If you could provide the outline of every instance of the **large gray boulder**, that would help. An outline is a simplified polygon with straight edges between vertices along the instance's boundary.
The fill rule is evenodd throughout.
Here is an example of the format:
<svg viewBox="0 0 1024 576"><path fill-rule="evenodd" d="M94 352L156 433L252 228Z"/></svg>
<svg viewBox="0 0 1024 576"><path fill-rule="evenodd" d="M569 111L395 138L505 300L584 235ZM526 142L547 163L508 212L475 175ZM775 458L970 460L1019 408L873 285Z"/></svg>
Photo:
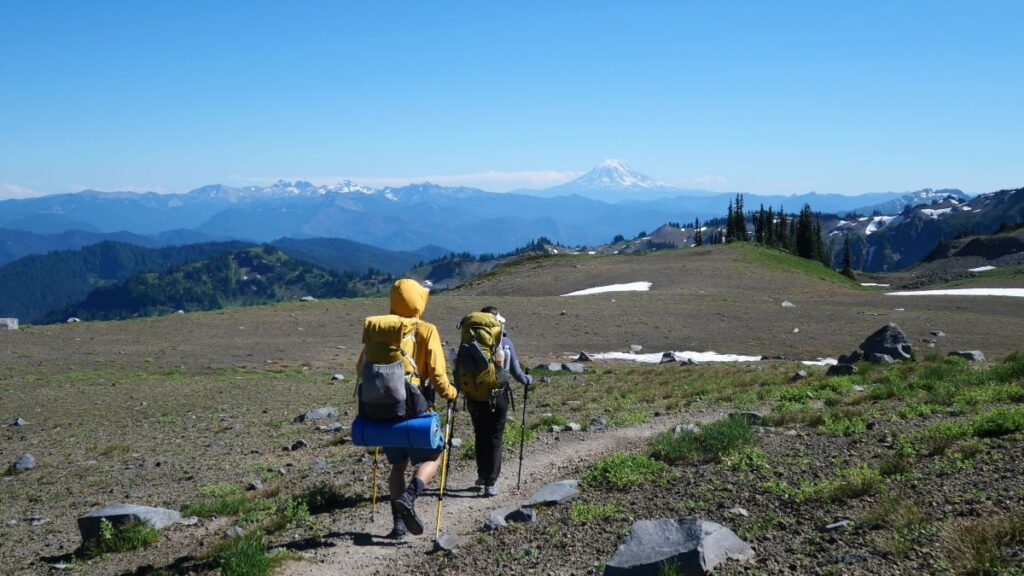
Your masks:
<svg viewBox="0 0 1024 576"><path fill-rule="evenodd" d="M522 506L548 505L564 503L573 500L579 496L578 481L573 479L550 483L546 485L529 499L523 502Z"/></svg>
<svg viewBox="0 0 1024 576"><path fill-rule="evenodd" d="M120 503L104 507L90 512L77 520L80 533L84 545L99 538L101 520L105 519L115 526L136 523L142 523L158 530L173 524L184 523L191 523L183 518L176 510Z"/></svg>
<svg viewBox="0 0 1024 576"><path fill-rule="evenodd" d="M873 354L887 355L896 360L911 360L913 356L912 344L904 332L894 323L889 323L866 338L859 348L865 356L869 357Z"/></svg>
<svg viewBox="0 0 1024 576"><path fill-rule="evenodd" d="M605 576L633 575L638 576L655 576L665 571L667 564L675 567L671 573L683 576L703 576L710 573L720 564L729 559L744 561L754 558L754 551L732 531L716 523L692 517L679 519L642 520L634 523L630 535L605 565Z"/></svg>
<svg viewBox="0 0 1024 576"><path fill-rule="evenodd" d="M565 363L562 365L562 369L571 373L585 373L585 368L584 364L577 362L571 362L569 363Z"/></svg>
<svg viewBox="0 0 1024 576"><path fill-rule="evenodd" d="M34 456L29 453L25 453L20 458L10 465L10 469L14 472L21 472L33 469L37 467L38 463Z"/></svg>
<svg viewBox="0 0 1024 576"><path fill-rule="evenodd" d="M296 417L294 421L301 422L334 419L338 417L339 413L337 408L331 406L328 406L308 411Z"/></svg>

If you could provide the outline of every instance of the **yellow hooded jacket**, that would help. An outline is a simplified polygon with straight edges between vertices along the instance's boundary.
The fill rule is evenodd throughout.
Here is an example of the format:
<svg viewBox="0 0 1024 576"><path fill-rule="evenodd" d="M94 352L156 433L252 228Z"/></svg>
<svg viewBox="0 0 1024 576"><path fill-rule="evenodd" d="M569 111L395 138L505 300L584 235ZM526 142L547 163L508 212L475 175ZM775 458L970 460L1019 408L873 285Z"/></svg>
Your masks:
<svg viewBox="0 0 1024 576"><path fill-rule="evenodd" d="M444 352L436 325L419 319L415 335L414 360L421 381L429 381L441 397L447 400L455 400L457 391L448 378ZM393 284L390 290L390 313L407 318L420 318L425 310L430 291L412 279L400 279ZM357 364L357 374L362 372L364 359L361 355Z"/></svg>

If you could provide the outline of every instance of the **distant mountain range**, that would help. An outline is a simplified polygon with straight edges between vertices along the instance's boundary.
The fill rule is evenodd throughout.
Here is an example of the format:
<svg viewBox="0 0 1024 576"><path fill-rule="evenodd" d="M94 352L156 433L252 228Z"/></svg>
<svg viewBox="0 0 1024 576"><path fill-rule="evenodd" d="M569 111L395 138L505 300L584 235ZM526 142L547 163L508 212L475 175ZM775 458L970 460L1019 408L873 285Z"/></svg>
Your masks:
<svg viewBox="0 0 1024 576"><path fill-rule="evenodd" d="M595 245L607 242L615 235L653 229L668 220L685 222L723 215L731 194L675 188L636 172L622 161L606 161L573 181L541 191L494 193L474 188L442 186L428 183L373 189L349 181L322 187L306 182L278 182L270 186L231 187L219 184L202 187L184 194L85 191L79 193L0 201L0 227L9 231L0 234L0 262L38 251L76 247L74 239L13 238L10 229L40 235L61 235L77 229L73 236L121 234L115 239L149 246L232 239L264 243L279 238L342 238L391 250L412 251L427 244L477 253L506 251L543 235L558 243ZM851 196L811 193L792 196L745 195L748 210L762 204L796 210L805 202L821 212L842 213L890 203L914 203L914 193L886 193ZM148 237L130 239L125 234Z"/></svg>

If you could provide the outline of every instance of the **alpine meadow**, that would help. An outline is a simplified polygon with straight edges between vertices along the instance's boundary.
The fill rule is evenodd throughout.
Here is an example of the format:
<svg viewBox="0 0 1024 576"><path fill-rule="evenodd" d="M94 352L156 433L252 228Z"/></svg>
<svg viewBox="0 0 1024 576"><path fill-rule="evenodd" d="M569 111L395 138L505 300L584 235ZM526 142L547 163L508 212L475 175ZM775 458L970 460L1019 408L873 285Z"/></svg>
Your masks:
<svg viewBox="0 0 1024 576"><path fill-rule="evenodd" d="M48 2L0 4L0 281L0 574L13 576L646 575L1020 576L1024 568L1024 124L1019 97L1024 89L1024 5L1018 2L763 2L363 3Z"/></svg>

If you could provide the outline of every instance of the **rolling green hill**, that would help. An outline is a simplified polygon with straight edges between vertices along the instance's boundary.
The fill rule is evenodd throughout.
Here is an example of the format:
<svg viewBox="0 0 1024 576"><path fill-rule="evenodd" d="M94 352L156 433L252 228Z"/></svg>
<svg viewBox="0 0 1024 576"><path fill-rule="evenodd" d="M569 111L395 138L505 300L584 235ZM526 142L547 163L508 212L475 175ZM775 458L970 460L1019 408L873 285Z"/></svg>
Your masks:
<svg viewBox="0 0 1024 576"><path fill-rule="evenodd" d="M341 275L315 265L292 258L276 247L266 245L221 253L207 260L189 263L161 272L138 273L121 283L95 288L83 301L48 314L43 320L52 324L73 316L85 320L109 320L171 313L177 310L209 310L235 306L246 306L291 300L305 296L322 297L349 297L361 294L354 275Z"/></svg>

